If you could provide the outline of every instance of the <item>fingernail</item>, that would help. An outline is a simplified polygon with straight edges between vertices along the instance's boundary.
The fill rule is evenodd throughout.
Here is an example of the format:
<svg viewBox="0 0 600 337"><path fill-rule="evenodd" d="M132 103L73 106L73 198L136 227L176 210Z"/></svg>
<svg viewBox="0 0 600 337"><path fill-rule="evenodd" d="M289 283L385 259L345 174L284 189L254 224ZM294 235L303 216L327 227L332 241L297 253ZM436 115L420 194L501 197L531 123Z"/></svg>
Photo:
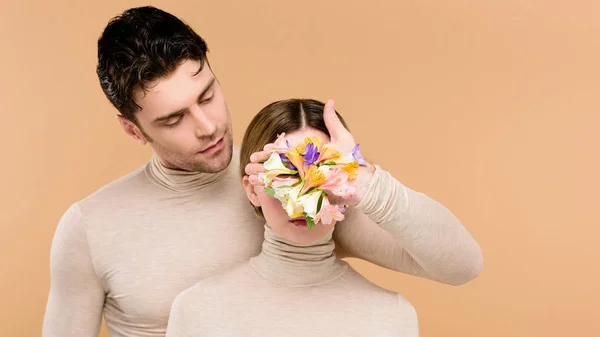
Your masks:
<svg viewBox="0 0 600 337"><path fill-rule="evenodd" d="M257 160L256 155L252 155L251 157L251 161L254 162Z"/></svg>

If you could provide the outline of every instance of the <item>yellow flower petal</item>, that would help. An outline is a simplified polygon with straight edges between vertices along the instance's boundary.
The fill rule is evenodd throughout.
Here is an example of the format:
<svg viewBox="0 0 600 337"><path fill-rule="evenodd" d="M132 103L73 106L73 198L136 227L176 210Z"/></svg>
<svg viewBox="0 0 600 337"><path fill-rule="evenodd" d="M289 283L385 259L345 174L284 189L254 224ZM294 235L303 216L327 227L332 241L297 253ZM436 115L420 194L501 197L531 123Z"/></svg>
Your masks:
<svg viewBox="0 0 600 337"><path fill-rule="evenodd" d="M304 185L302 189L302 193L304 193L313 187L315 187L325 182L326 178L325 174L315 165L310 165L306 171L304 176L305 180Z"/></svg>
<svg viewBox="0 0 600 337"><path fill-rule="evenodd" d="M297 169L300 176L303 176L304 172L304 160L300 153L295 150L297 149L294 149L286 153L286 156L290 161Z"/></svg>
<svg viewBox="0 0 600 337"><path fill-rule="evenodd" d="M335 161L341 157L341 153L337 150L332 148L326 147L324 147L317 161L321 163L325 162L334 161Z"/></svg>
<svg viewBox="0 0 600 337"><path fill-rule="evenodd" d="M355 179L358 173L359 164L355 161L351 162L342 166L342 170L346 172L348 175L348 179L352 180Z"/></svg>
<svg viewBox="0 0 600 337"><path fill-rule="evenodd" d="M322 145L321 141L319 137L313 136L315 137L306 137L304 143L305 148L308 144L308 143L312 143L313 145L319 149L320 149Z"/></svg>
<svg viewBox="0 0 600 337"><path fill-rule="evenodd" d="M314 136L316 137L305 137L304 141L296 146L294 150L300 154L305 154L307 145L311 143L316 147L319 149L321 148L322 144L319 137Z"/></svg>

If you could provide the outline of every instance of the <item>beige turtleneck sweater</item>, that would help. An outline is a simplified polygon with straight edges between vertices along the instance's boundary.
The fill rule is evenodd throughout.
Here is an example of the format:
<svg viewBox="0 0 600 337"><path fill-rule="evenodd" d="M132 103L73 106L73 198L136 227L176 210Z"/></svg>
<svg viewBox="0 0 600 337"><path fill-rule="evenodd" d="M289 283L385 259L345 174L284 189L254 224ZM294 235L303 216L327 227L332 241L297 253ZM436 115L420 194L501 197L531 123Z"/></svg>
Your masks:
<svg viewBox="0 0 600 337"><path fill-rule="evenodd" d="M174 301L167 330L166 337L190 337L285 336L344 336L349 337L384 336L418 337L418 322L416 313L412 305L400 295L376 286L364 278L333 254L334 243L330 234L312 244L302 245L291 242L274 233L269 227L265 225L265 237L261 254L252 258L248 262L222 274L204 280L180 294Z"/></svg>
<svg viewBox="0 0 600 337"><path fill-rule="evenodd" d="M230 168L218 174L195 173L166 169L156 157L139 169L105 186L89 196L73 204L65 213L58 224L51 249L51 284L43 326L43 337L97 337L103 314L111 337L164 336L172 302L179 293L204 279L224 272L259 254L264 240L264 221L256 217L243 191L238 173L240 149L236 148ZM402 185L379 167L367 194L356 208L347 210L346 219L337 225L333 238L350 256L362 258L385 267L450 284L464 283L477 275L481 267L481 253L478 245L452 213L435 201Z"/></svg>

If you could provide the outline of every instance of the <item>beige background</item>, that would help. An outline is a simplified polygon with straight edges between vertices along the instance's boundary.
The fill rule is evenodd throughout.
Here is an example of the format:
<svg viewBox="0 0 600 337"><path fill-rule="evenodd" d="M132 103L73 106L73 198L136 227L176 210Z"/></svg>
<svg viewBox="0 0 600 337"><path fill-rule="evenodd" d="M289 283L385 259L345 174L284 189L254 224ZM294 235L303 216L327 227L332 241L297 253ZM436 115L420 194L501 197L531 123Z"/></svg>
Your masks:
<svg viewBox="0 0 600 337"><path fill-rule="evenodd" d="M270 101L292 97L334 98L367 155L409 186L426 193L447 205L481 243L486 261L480 278L462 287L447 286L394 273L353 261L355 266L375 283L402 292L418 309L422 336L599 336L600 232L599 198L600 146L600 1L475 0L435 1L288 1L183 1L154 1L153 3L185 19L209 42L211 62L223 86L233 118L236 144L253 114ZM49 284L49 249L57 221L68 206L108 182L137 167L150 157L150 148L141 148L122 133L112 116L116 113L102 94L95 75L97 38L109 19L127 7L143 4L135 1L3 1L0 17L0 109L1 183L0 291L0 329L3 336L39 336Z"/></svg>

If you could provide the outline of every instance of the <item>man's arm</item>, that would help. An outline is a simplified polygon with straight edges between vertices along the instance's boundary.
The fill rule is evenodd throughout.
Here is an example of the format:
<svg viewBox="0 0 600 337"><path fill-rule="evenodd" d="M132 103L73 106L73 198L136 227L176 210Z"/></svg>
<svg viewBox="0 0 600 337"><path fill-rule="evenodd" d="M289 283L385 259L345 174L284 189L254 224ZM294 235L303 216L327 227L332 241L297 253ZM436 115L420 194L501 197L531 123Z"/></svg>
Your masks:
<svg viewBox="0 0 600 337"><path fill-rule="evenodd" d="M359 203L347 210L345 219L337 225L334 234L334 239L349 256L359 258L390 269L452 285L461 285L477 277L482 269L483 259L480 247L460 222L446 207L422 193L414 191L403 185L380 167L376 166L375 172Z"/></svg>
<svg viewBox="0 0 600 337"><path fill-rule="evenodd" d="M97 337L100 329L102 310L105 298L105 294L101 283L97 277L93 267L86 232L82 223L83 218L78 204L74 204L65 212L59 223L53 240L50 257L50 273L51 279L50 290L43 325L42 337Z"/></svg>
<svg viewBox="0 0 600 337"><path fill-rule="evenodd" d="M334 240L342 247L336 251L344 251L351 257L357 257L390 269L454 285L463 284L478 276L482 268L483 260L479 245L451 212L438 202L421 193L410 190L377 166L367 165L360 168L356 181L357 193L346 200L338 198L331 202L338 204L357 205L348 209L342 223L336 225ZM356 160L361 155L355 152L357 143L341 121L334 108L334 100L328 100L324 107L323 118L330 135L329 146L345 154L352 153ZM252 154L251 161L244 169L251 183L260 186L259 173L265 171L263 164L271 155L271 151L265 145L265 150Z"/></svg>

